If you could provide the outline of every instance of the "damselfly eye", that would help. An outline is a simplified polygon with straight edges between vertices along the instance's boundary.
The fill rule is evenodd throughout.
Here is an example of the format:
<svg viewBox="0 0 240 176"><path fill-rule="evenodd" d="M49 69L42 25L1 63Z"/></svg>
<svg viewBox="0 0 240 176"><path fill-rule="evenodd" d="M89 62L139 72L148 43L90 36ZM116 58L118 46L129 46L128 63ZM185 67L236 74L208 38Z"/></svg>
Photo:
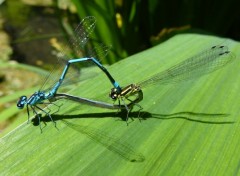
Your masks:
<svg viewBox="0 0 240 176"><path fill-rule="evenodd" d="M116 100L118 98L117 89L116 88L112 88L110 93L109 94L110 97L114 100Z"/></svg>
<svg viewBox="0 0 240 176"><path fill-rule="evenodd" d="M21 96L17 103L17 106L19 109L23 109L25 104L26 104L27 98L26 96Z"/></svg>

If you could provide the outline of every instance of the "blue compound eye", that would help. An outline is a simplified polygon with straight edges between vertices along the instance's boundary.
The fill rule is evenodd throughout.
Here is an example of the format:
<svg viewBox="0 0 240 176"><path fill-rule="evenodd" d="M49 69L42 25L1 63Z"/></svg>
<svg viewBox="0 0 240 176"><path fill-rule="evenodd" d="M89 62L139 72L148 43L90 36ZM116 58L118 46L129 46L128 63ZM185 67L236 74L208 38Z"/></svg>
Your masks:
<svg viewBox="0 0 240 176"><path fill-rule="evenodd" d="M25 96L21 96L17 103L17 107L20 109L23 109L25 104L26 104L27 97Z"/></svg>

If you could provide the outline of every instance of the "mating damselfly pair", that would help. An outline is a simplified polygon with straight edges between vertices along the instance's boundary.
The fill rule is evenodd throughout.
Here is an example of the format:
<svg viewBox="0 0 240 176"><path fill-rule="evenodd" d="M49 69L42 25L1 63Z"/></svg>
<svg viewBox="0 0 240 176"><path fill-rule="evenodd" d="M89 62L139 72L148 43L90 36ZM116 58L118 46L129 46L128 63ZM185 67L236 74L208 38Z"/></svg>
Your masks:
<svg viewBox="0 0 240 176"><path fill-rule="evenodd" d="M143 109L138 104L143 98L143 94L142 89L150 85L157 84L164 84L175 83L196 78L219 69L234 60L235 56L231 51L229 51L227 46L219 45L214 46L199 53L180 63L173 66L166 70L152 76L148 79L135 84L130 84L124 87L119 85L108 71L99 61L97 53L104 57L108 53L109 48L101 44L100 47L89 52L86 56L79 58L73 58L65 57L66 62L60 74L56 76L51 76L54 74L49 74L46 78L40 89L28 98L25 96L21 96L16 106L21 109L26 105L28 114L28 121L29 119L29 107L30 107L39 120L40 125L40 116L37 111L38 109L44 113L55 123L51 116L51 114L39 106L40 104L47 105L52 104L56 101L63 98L72 100L76 102L82 103L98 107L112 109L123 109L127 110L126 119L127 122L130 111L136 105ZM111 104L80 97L63 93L58 93L59 88L68 83L67 75L69 75L69 70L72 66L74 64L82 62L87 62L89 61L97 65L107 76L113 86L109 95L111 99L118 102L118 104ZM75 47L77 46L84 47L88 41L90 35L95 27L96 19L92 15L83 19L78 26L75 31L73 40L70 41L70 44ZM63 63L60 58L58 63ZM63 53L64 57L65 53Z"/></svg>

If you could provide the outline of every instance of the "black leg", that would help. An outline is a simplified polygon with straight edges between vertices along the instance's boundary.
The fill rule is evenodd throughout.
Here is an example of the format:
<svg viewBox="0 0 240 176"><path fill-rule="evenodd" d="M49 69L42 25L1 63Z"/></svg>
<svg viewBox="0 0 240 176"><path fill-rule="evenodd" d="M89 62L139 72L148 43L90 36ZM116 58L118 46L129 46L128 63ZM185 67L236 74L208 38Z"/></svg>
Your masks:
<svg viewBox="0 0 240 176"><path fill-rule="evenodd" d="M35 113L39 120L39 124L41 132L42 133L41 121L41 117L40 116L36 111L34 107L30 106L34 113Z"/></svg>
<svg viewBox="0 0 240 176"><path fill-rule="evenodd" d="M133 101L127 98L126 99L131 102L131 104L130 102L131 106L135 105L139 107L138 113L138 117L139 121L141 121L139 117L140 117L140 113L143 108L137 103L136 103ZM132 109L131 107L129 113L130 113Z"/></svg>
<svg viewBox="0 0 240 176"><path fill-rule="evenodd" d="M140 105L136 103L135 105L139 107L138 114L138 118L141 123L140 114L143 109Z"/></svg>
<svg viewBox="0 0 240 176"><path fill-rule="evenodd" d="M28 118L28 122L26 123L29 123L29 119L30 117L28 103L27 106L27 110Z"/></svg>
<svg viewBox="0 0 240 176"><path fill-rule="evenodd" d="M54 121L53 120L50 114L43 109L37 106L34 106L37 108L42 111L46 114L47 114L51 121L54 123L54 124L56 128L56 122Z"/></svg>
<svg viewBox="0 0 240 176"><path fill-rule="evenodd" d="M129 114L132 108L129 109L124 100L122 96L121 99L127 111L127 115L126 120L127 126L128 124L128 122ZM134 121L132 117L131 119L133 121Z"/></svg>
<svg viewBox="0 0 240 176"><path fill-rule="evenodd" d="M53 112L53 114L58 112L60 108L63 104L59 105L56 104L51 102L47 103L48 102L43 102L45 103L40 103L46 105L51 105L52 104L57 107L58 107L57 111ZM50 110L52 109L48 108L48 106L45 107L49 110L48 113L48 114L52 111Z"/></svg>
<svg viewBox="0 0 240 176"><path fill-rule="evenodd" d="M57 107L58 107L57 111L53 112L54 115L56 113L59 112L60 107L64 104L63 103L60 105L54 104L56 103L50 103L52 104Z"/></svg>

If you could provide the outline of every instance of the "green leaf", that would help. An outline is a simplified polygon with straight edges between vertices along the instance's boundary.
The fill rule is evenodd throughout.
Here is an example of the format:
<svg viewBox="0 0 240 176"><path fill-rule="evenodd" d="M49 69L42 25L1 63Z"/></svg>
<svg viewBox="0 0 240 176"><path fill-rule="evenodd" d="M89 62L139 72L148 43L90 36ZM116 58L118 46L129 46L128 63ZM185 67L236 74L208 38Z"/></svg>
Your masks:
<svg viewBox="0 0 240 176"><path fill-rule="evenodd" d="M135 106L134 111L128 116L135 119L127 125L122 119L127 116L113 111L75 103L68 101L60 102L60 112L56 106L51 106L52 117L57 121L57 130L47 117L44 117L47 125L43 128L43 132L41 135L39 127L24 123L17 128L1 138L0 161L0 174L5 175L239 175L239 157L240 153L239 146L240 137L239 114L239 85L238 74L240 66L237 59L223 68L194 80L172 85L157 85L143 89L144 98L139 104L144 108L141 112L141 121L137 119L139 107ZM115 79L123 86L141 81L186 59L201 51L214 45L226 44L238 59L240 46L238 42L217 37L189 34L176 36L160 45L125 59L107 68ZM111 103L108 94L111 88L111 84L103 73L82 83L75 89L71 90L70 94ZM129 158L126 152L129 147ZM27 118L27 113L22 118ZM104 135L101 141L100 135ZM118 142L120 148L116 147Z"/></svg>

